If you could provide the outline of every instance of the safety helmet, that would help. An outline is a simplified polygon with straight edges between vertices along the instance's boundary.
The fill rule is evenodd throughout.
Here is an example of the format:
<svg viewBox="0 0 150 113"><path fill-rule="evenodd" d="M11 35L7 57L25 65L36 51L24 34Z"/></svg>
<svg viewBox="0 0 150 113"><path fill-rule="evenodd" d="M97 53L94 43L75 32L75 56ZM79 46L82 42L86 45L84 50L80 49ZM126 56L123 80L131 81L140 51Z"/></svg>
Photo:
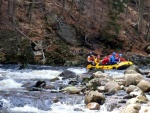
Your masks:
<svg viewBox="0 0 150 113"><path fill-rule="evenodd" d="M122 56L122 54L119 54L119 56Z"/></svg>
<svg viewBox="0 0 150 113"><path fill-rule="evenodd" d="M112 55L116 55L115 51L114 53L113 51Z"/></svg>
<svg viewBox="0 0 150 113"><path fill-rule="evenodd" d="M93 52L90 52L90 55L93 55Z"/></svg>

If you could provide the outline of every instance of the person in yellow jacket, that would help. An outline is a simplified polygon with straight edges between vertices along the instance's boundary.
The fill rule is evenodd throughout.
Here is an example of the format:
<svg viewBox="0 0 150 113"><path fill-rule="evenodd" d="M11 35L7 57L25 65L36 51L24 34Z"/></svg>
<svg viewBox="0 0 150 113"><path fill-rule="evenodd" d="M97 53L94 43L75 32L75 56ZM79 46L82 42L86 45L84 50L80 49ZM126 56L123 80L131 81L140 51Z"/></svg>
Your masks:
<svg viewBox="0 0 150 113"><path fill-rule="evenodd" d="M99 65L101 61L100 59L100 55L98 54L95 59L94 61L96 65Z"/></svg>

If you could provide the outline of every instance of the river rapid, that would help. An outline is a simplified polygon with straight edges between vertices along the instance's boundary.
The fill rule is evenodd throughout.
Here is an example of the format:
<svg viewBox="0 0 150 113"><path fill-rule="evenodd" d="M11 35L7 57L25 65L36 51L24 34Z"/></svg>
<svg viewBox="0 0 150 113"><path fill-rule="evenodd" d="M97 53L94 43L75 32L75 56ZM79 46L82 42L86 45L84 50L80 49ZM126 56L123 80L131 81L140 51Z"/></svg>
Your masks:
<svg viewBox="0 0 150 113"><path fill-rule="evenodd" d="M57 85L61 83L62 84L67 84L67 80L58 80L58 84L54 83L55 82L50 82L50 79L56 78L61 73L65 70L67 69L72 71L78 74L86 73L88 71L86 68L80 67L61 67L41 66L37 65L35 66L29 65L27 69L19 70L19 65L11 64L0 64L0 112L5 113L24 113L22 112L29 113L61 113L112 113L119 113L119 112L121 108L114 109L113 111L108 111L106 104L103 104L100 109L101 110L91 110L87 109L84 103L84 95L77 95L65 94L61 92L58 93L59 88ZM50 89L41 91L28 91L26 87L24 87L30 84L30 85L34 85L38 80L42 80L46 81L47 84L55 86L55 91L54 89ZM110 70L112 71L105 71L105 73L108 73L111 77L111 74L115 74L118 75L123 73L125 71L114 70Z"/></svg>

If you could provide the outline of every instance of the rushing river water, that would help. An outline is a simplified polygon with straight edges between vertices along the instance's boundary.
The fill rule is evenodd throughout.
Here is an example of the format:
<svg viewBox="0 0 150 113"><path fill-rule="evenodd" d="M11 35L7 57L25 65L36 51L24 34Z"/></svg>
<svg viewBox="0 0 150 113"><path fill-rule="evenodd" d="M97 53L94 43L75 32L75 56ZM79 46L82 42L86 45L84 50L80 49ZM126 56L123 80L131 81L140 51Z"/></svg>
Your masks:
<svg viewBox="0 0 150 113"><path fill-rule="evenodd" d="M67 69L73 71L78 74L86 73L87 72L86 68L79 68L81 67L75 68L64 68L60 67L40 66L31 66L27 69L22 70L18 70L19 66L20 65L8 64L6 65L0 64L0 111L4 113L6 112L11 113L23 113L21 112L31 113L35 112L36 113L84 113L119 113L119 109L116 109L112 111L111 112L107 111L106 106L105 104L100 107L102 108L98 111L94 110L88 110L85 105L84 102L84 96L82 95L69 95L61 93L52 93L52 91L51 90L37 91L28 91L25 87L21 87L27 83L31 83L35 84L35 82L39 80L43 80L47 82L48 84L52 84L55 86L54 84L49 81L50 79L58 77L58 76L63 70ZM108 73L111 77L111 74L121 74L124 72L122 71L113 70L111 71L106 71L106 73ZM66 81L61 80L58 82L62 82L64 85ZM58 90L56 88L55 92ZM58 101L59 102L55 102L53 101Z"/></svg>

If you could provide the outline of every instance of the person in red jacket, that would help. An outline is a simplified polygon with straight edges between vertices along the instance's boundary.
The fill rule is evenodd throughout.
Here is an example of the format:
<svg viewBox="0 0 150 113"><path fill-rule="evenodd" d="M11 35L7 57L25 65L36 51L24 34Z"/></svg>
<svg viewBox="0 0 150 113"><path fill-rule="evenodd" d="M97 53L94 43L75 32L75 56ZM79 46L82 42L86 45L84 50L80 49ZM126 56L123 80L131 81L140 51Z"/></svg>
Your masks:
<svg viewBox="0 0 150 113"><path fill-rule="evenodd" d="M104 65L109 63L110 56L109 58L109 56L104 58L103 59L101 63L103 64L101 65Z"/></svg>
<svg viewBox="0 0 150 113"><path fill-rule="evenodd" d="M126 61L122 56L122 54L119 54L119 55L118 59L119 57L119 62L122 62Z"/></svg>

